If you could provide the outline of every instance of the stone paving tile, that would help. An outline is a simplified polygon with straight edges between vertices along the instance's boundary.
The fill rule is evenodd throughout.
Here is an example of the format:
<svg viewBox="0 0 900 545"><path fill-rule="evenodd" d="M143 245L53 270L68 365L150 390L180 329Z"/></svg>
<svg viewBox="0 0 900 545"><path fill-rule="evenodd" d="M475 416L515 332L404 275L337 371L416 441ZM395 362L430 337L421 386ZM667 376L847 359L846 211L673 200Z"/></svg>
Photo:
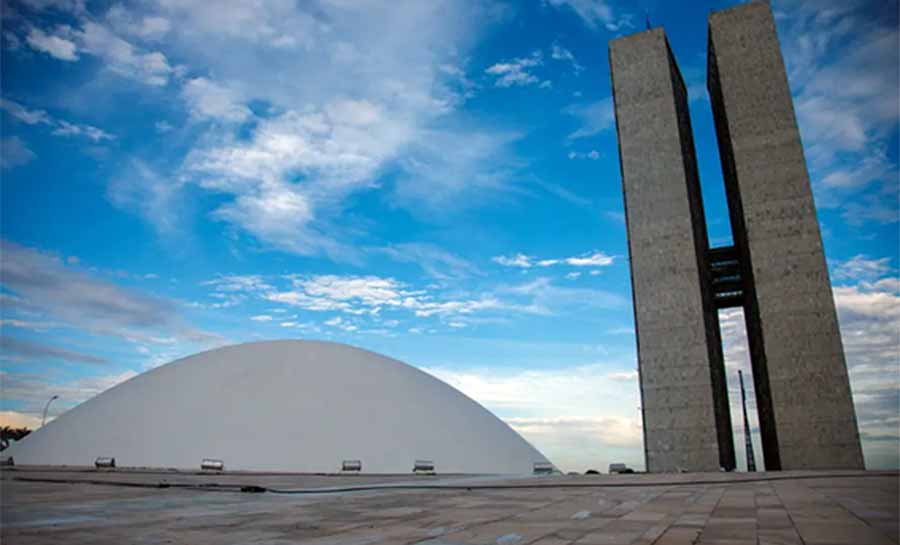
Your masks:
<svg viewBox="0 0 900 545"><path fill-rule="evenodd" d="M759 529L757 533L758 537L759 545L804 545L799 535L792 526L787 528L773 529Z"/></svg>
<svg viewBox="0 0 900 545"><path fill-rule="evenodd" d="M753 518L756 510L755 507L748 506L742 507L722 507L720 506L715 508L711 514L711 518L724 519Z"/></svg>
<svg viewBox="0 0 900 545"><path fill-rule="evenodd" d="M759 508L756 514L757 526L761 529L775 529L792 528L793 524L786 510L782 508Z"/></svg>
<svg viewBox="0 0 900 545"><path fill-rule="evenodd" d="M552 536L548 536L540 539L529 544L530 545L571 545L573 541L569 540L556 537Z"/></svg>
<svg viewBox="0 0 900 545"><path fill-rule="evenodd" d="M11 481L4 472L0 484L0 543L15 545L67 543L100 545L178 543L197 545L281 545L286 544L329 545L597 545L739 545L859 545L897 543L899 482L896 474L877 477L848 476L741 483L742 475L702 475L717 484L683 484L699 476L672 475L636 476L633 482L653 482L653 486L628 488L615 487L437 491L382 491L332 495L298 496L126 488L81 484L67 485ZM560 477L557 483L617 483L623 480ZM283 475L277 478L286 488L303 486ZM327 479L316 475L314 482L327 484ZM811 475L785 472L775 476ZM129 475L134 482L141 476Z"/></svg>
<svg viewBox="0 0 900 545"><path fill-rule="evenodd" d="M640 538L632 543L634 545L651 545L657 542L658 539L668 530L671 525L671 517L657 523L642 534Z"/></svg>
<svg viewBox="0 0 900 545"><path fill-rule="evenodd" d="M747 541L755 543L757 530L755 518L710 518L701 533L701 543L713 543L726 540L737 541Z"/></svg>
<svg viewBox="0 0 900 545"><path fill-rule="evenodd" d="M795 526L802 539L807 545L830 544L851 544L862 543L874 545L896 545L896 543L880 531L858 520L848 521L828 521L805 519L798 520L794 519Z"/></svg>
<svg viewBox="0 0 900 545"><path fill-rule="evenodd" d="M667 517L666 513L652 512L637 510L620 517L624 520L628 520L648 522L657 522L666 518Z"/></svg>
<svg viewBox="0 0 900 545"><path fill-rule="evenodd" d="M633 543L639 539L642 535L650 529L653 525L642 521L633 521L620 519L611 522L598 531L589 533L575 542L578 545L628 545Z"/></svg>
<svg viewBox="0 0 900 545"><path fill-rule="evenodd" d="M700 533L700 528L695 528L673 527L668 529L654 545L687 545L696 543Z"/></svg>
<svg viewBox="0 0 900 545"><path fill-rule="evenodd" d="M518 522L500 521L453 533L442 536L443 540L452 543L479 544L489 544L500 543L504 545L516 545L529 543L541 538L550 536L561 526L543 523L535 524L525 524Z"/></svg>
<svg viewBox="0 0 900 545"><path fill-rule="evenodd" d="M705 526L709 518L708 515L696 513L687 513L682 515L674 522L674 526L683 527L697 527L701 528Z"/></svg>

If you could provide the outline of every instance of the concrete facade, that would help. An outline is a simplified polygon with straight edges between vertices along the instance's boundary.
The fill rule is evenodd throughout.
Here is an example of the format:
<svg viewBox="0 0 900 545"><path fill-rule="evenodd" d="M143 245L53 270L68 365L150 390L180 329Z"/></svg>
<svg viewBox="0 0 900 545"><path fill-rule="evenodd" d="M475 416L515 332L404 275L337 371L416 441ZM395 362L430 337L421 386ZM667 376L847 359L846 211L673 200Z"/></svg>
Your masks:
<svg viewBox="0 0 900 545"><path fill-rule="evenodd" d="M790 93L770 8L766 2L755 2L710 15L709 86L720 147L735 247L709 248L685 88L663 30L655 29L610 41L609 53L629 242L642 401L646 463L649 471L710 471L735 468L734 447L717 310L743 306L747 325L766 469L860 468L864 465L828 273Z"/></svg>
<svg viewBox="0 0 900 545"><path fill-rule="evenodd" d="M610 42L610 60L630 249L645 436L645 456L648 470L656 472L717 470L721 467L733 468L734 462L718 317L713 308L703 257L708 244L685 87L662 30L656 29Z"/></svg>
<svg viewBox="0 0 900 545"><path fill-rule="evenodd" d="M712 14L709 19L709 88L714 114L734 237L745 281L745 313L759 409L765 460L767 469L863 468L863 461L838 322L801 141L772 13L766 2L754 2Z"/></svg>

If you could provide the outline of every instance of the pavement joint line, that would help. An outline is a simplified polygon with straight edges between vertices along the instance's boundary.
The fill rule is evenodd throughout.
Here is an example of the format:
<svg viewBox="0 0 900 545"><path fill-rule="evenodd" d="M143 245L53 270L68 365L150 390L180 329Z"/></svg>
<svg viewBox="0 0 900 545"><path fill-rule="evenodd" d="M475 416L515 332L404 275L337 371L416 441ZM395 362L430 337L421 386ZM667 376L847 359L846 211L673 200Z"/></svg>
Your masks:
<svg viewBox="0 0 900 545"><path fill-rule="evenodd" d="M817 491L823 496L834 503L849 514L853 518L861 522L868 527L889 539L892 537L885 533L883 529L875 526L856 514L853 510L849 509L839 497L834 497L830 495L825 491Z"/></svg>
<svg viewBox="0 0 900 545"><path fill-rule="evenodd" d="M644 487L662 487L708 485L731 485L749 483L819 479L828 478L900 476L900 471L880 471L852 475L840 474L790 475L776 475L760 477L739 478L730 482L717 479L704 479L674 482L580 483L491 484L469 484L463 485L441 484L379 484L342 487L330 487L295 489L282 489L252 485L208 483L202 484L160 482L156 483L138 483L127 481L113 481L86 479L60 479L25 477L13 476L11 480L27 482L40 482L60 484L83 484L145 488L170 488L225 492L238 492L242 493L263 491L280 495L307 495L394 490L466 490L571 489L633 488Z"/></svg>
<svg viewBox="0 0 900 545"><path fill-rule="evenodd" d="M806 541L800 532L792 515L787 503L784 500L778 490L778 487L772 486L773 490L775 494L778 498L782 505L790 523L802 545L806 545Z"/></svg>

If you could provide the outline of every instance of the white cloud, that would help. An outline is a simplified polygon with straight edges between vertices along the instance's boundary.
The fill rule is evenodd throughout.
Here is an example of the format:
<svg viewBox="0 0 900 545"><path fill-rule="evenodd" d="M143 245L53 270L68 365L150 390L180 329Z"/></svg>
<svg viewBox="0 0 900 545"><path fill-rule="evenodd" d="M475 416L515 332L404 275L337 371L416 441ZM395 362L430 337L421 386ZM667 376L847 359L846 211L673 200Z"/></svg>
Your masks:
<svg viewBox="0 0 900 545"><path fill-rule="evenodd" d="M181 215L187 211L183 205L177 204L181 188L179 184L173 182L160 174L146 162L138 159L131 159L110 182L107 188L107 197L112 204L122 209L136 212L163 234L175 233L179 229Z"/></svg>
<svg viewBox="0 0 900 545"><path fill-rule="evenodd" d="M294 289L286 291L272 291L263 295L267 300L282 303L312 311L337 311L355 315L377 315L384 309L410 312L419 317L463 315L481 311L508 308L497 299L490 297L474 299L443 300L435 298L423 290L415 290L394 279L371 276L347 276L321 275L310 277L294 277L292 281Z"/></svg>
<svg viewBox="0 0 900 545"><path fill-rule="evenodd" d="M243 122L252 116L251 110L242 103L237 93L228 88L204 78L195 78L187 81L182 88L182 95L187 103L191 115L198 119L211 119L229 122Z"/></svg>
<svg viewBox="0 0 900 545"><path fill-rule="evenodd" d="M578 256L556 259L539 259L520 253L515 254L511 256L496 256L491 260L503 266L527 269L534 267L548 267L563 264L576 267L587 267L608 266L613 264L615 257L608 255L601 251L597 251Z"/></svg>
<svg viewBox="0 0 900 545"><path fill-rule="evenodd" d="M351 192L370 186L377 170L409 136L409 128L386 117L381 107L371 102L336 99L327 104L322 111L290 112L260 121L251 140L243 143L227 137L221 144L193 152L187 159L188 172L203 188L234 195L234 200L220 207L215 216L243 228L261 240L284 250L302 254L327 253L334 256L341 253L341 246L314 224L316 209L327 208ZM227 118L238 121L244 114L225 106L222 113ZM300 178L302 183L288 181Z"/></svg>
<svg viewBox="0 0 900 545"><path fill-rule="evenodd" d="M53 34L76 45L79 54L99 57L109 71L158 87L174 79L184 83L180 93L192 117L233 122L256 121L250 129L211 127L187 146L192 148L178 172L164 171L161 164L145 165L157 171L150 202L158 202L157 195L179 195L184 184L194 184L224 197L212 216L248 233L265 245L304 255L325 255L347 261L359 260L359 252L344 240L358 234L358 230L335 222L350 195L379 186L384 172L399 169L392 204L419 211L463 206L474 199L457 198L464 192L497 191L504 187L514 166L496 161L516 136L486 131L481 127L457 122L455 108L471 95L474 85L465 76L462 60L472 41L469 27L485 9L468 0L441 5L426 3L269 3L178 1L161 0L147 5L146 13L115 4L103 16L77 16L72 28L56 27ZM121 194L125 176L116 176L110 194ZM165 54L146 44L164 36ZM129 208L147 216L146 207L129 198ZM250 111L248 104L260 104L260 118ZM156 125L160 133L172 129L168 122ZM138 195L146 192L138 186L124 193ZM185 64L173 67L166 54ZM448 147L465 153L446 154Z"/></svg>
<svg viewBox="0 0 900 545"><path fill-rule="evenodd" d="M381 186L381 175L399 170L392 203L420 213L423 199L433 208L447 202L466 203L472 200L452 199L462 191L495 190L506 182L507 171L494 168L497 150L509 141L502 135L472 136L486 130L458 123L455 109L471 92L460 67L471 41L469 27L483 9L468 0L439 5L423 2L389 3L217 3L161 0L157 15L176 22L166 36L167 52L209 79L195 98L196 77L183 89L193 115L257 122L249 129L210 127L196 142L174 179L220 194L222 203L212 216L249 233L264 245L303 255L325 255L345 261L360 260L359 251L346 241L359 231L335 220L354 194ZM260 104L259 117L246 110L248 104ZM447 146L464 153L446 154Z"/></svg>
<svg viewBox="0 0 900 545"><path fill-rule="evenodd" d="M47 125L53 127L52 134L59 136L83 136L95 142L106 140L114 140L114 136L99 128L90 125L73 123L52 117L45 110L30 110L24 106L8 99L0 98L0 108L8 112L12 117L29 125Z"/></svg>
<svg viewBox="0 0 900 545"><path fill-rule="evenodd" d="M897 193L900 186L885 184L885 191L869 193L855 198L853 202L848 202L840 216L851 226L859 227L868 222L875 222L885 224L897 223L900 219L900 200Z"/></svg>
<svg viewBox="0 0 900 545"><path fill-rule="evenodd" d="M430 276L440 280L446 280L454 278L462 278L483 274L477 267L461 257L448 252L435 245L427 243L398 243L386 247L374 249L375 251L386 254L396 261L406 263L414 263Z"/></svg>
<svg viewBox="0 0 900 545"><path fill-rule="evenodd" d="M583 471L589 468L603 468L612 462L624 461L633 467L643 467L639 411L639 393L636 381L629 385L613 378L608 364L548 369L520 370L425 368L429 372L471 397L499 416L562 468Z"/></svg>
<svg viewBox="0 0 900 545"><path fill-rule="evenodd" d="M311 12L295 9L294 2L247 2L239 0L224 0L213 3L202 0L158 0L159 6L167 16L203 38L211 38L217 41L236 41L243 47L280 50L308 49L315 47L317 34L329 32L327 12L335 6L341 6L340 2L331 2L322 6L319 21Z"/></svg>
<svg viewBox="0 0 900 545"><path fill-rule="evenodd" d="M2 109L18 120L30 125L42 124L53 125L55 122L44 110L29 110L25 107L13 101L0 97L0 109Z"/></svg>
<svg viewBox="0 0 900 545"><path fill-rule="evenodd" d="M33 431L41 426L41 419L39 416L26 414L16 411L7 411L0 411L0 426L8 426L14 428L27 428Z"/></svg>
<svg viewBox="0 0 900 545"><path fill-rule="evenodd" d="M626 371L612 372L607 375L610 380L619 381L636 381L638 378L638 370L633 370L631 371Z"/></svg>
<svg viewBox="0 0 900 545"><path fill-rule="evenodd" d="M112 140L116 137L98 128L90 125L79 125L67 122L60 119L57 123L58 127L51 132L55 135L62 136L84 136L95 142L106 140Z"/></svg>
<svg viewBox="0 0 900 545"><path fill-rule="evenodd" d="M123 5L119 4L111 7L106 14L106 19L114 29L121 33L146 40L160 40L171 30L172 24L167 18L153 15L138 16Z"/></svg>
<svg viewBox="0 0 900 545"><path fill-rule="evenodd" d="M26 143L16 136L0 139L0 168L6 169L24 165L32 161L37 156L34 152L28 148Z"/></svg>
<svg viewBox="0 0 900 545"><path fill-rule="evenodd" d="M77 53L85 53L104 60L104 67L117 74L152 86L165 86L174 71L165 55L158 51L145 51L122 38L108 26L87 17L79 17L80 29L64 25L57 26L53 35L37 28L31 28L26 40L32 48L46 53L60 60L73 61L80 59ZM141 34L143 38L148 38L162 31L165 24L164 19L156 17L145 18L141 23L129 23L122 18L124 8L114 7L111 11L112 17L111 22L129 32Z"/></svg>
<svg viewBox="0 0 900 545"><path fill-rule="evenodd" d="M220 275L216 279L204 282L202 285L214 286L214 289L219 292L260 292L273 289L271 285L264 280L262 276L258 275Z"/></svg>
<svg viewBox="0 0 900 545"><path fill-rule="evenodd" d="M15 33L8 31L4 31L2 34L2 38L5 49L12 51L16 51L20 49L21 45L21 41Z"/></svg>
<svg viewBox="0 0 900 545"><path fill-rule="evenodd" d="M220 275L215 278L201 283L202 286L212 286L212 292L208 295L214 302L202 303L193 303L194 307L217 309L234 307L244 302L250 297L261 297L265 292L275 289L259 275ZM250 318L256 321L268 321L273 319L267 314ZM280 313L279 309L270 309L270 313Z"/></svg>
<svg viewBox="0 0 900 545"><path fill-rule="evenodd" d="M893 223L899 220L897 192L897 164L886 151L891 148L900 114L900 91L897 86L900 52L897 47L899 29L886 19L881 19L852 4L831 0L824 0L814 6L797 0L787 0L782 7L787 15L777 20L783 43L783 50L817 202L819 208L843 208L842 216L850 225L861 225L867 222Z"/></svg>
<svg viewBox="0 0 900 545"><path fill-rule="evenodd" d="M154 126L157 131L162 134L166 133L170 131L174 128L171 124L164 120L155 122Z"/></svg>
<svg viewBox="0 0 900 545"><path fill-rule="evenodd" d="M606 255L604 252L593 252L595 253L577 257L572 257L564 259L564 263L574 266L582 267L587 266L606 266L611 265L614 261L614 257Z"/></svg>
<svg viewBox="0 0 900 545"><path fill-rule="evenodd" d="M629 301L617 293L597 289L565 287L555 285L550 278L541 277L519 285L508 286L498 289L497 293L524 300L521 304L521 309L535 314L546 315L574 312L588 308L622 308L627 307Z"/></svg>
<svg viewBox="0 0 900 545"><path fill-rule="evenodd" d="M57 59L67 61L75 61L79 59L76 44L64 38L54 35L49 35L37 28L31 28L26 38L26 42L34 49L45 53Z"/></svg>
<svg viewBox="0 0 900 545"><path fill-rule="evenodd" d="M3 334L0 338L0 347L2 351L0 358L12 361L60 361L72 363L103 364L109 363L106 359L93 355L8 336Z"/></svg>
<svg viewBox="0 0 900 545"><path fill-rule="evenodd" d="M837 189L861 189L874 182L890 180L896 173L896 167L889 158L885 149L881 147L875 146L871 149L866 150L866 154L858 163L848 164L832 169L821 179L820 183L824 188Z"/></svg>
<svg viewBox="0 0 900 545"><path fill-rule="evenodd" d="M900 460L900 432L900 420L897 409L900 398L900 280L893 276L874 282L864 282L856 286L834 287L834 293L864 451L867 459L867 467L896 467Z"/></svg>
<svg viewBox="0 0 900 545"><path fill-rule="evenodd" d="M497 256L491 259L495 262L501 265L510 267L529 268L534 267L533 258L524 254L519 253L512 256Z"/></svg>
<svg viewBox="0 0 900 545"><path fill-rule="evenodd" d="M541 79L530 72L530 69L543 65L543 61L541 51L535 51L528 57L514 59L506 62L496 63L485 70L485 73L495 77L495 86L500 87L525 86L541 83Z"/></svg>
<svg viewBox="0 0 900 545"><path fill-rule="evenodd" d="M594 161L599 159L602 155L596 150L592 150L589 152L581 152L571 151L566 155L570 160L581 159L586 159Z"/></svg>
<svg viewBox="0 0 900 545"><path fill-rule="evenodd" d="M81 30L72 31L72 36L74 40L84 52L103 59L106 68L121 76L139 81L146 84L156 86L162 86L166 85L173 70L164 54L157 51L146 52L118 36L107 27L98 23L85 21Z"/></svg>
<svg viewBox="0 0 900 545"><path fill-rule="evenodd" d="M66 13L81 14L85 12L85 0L21 0L22 4L26 5L31 9L39 11L46 10L54 10Z"/></svg>
<svg viewBox="0 0 900 545"><path fill-rule="evenodd" d="M53 395L58 395L59 399L52 404L48 416L48 420L84 401L91 398L116 385L137 375L136 371L126 370L106 375L86 376L65 382L51 382L45 377L29 374L12 373L0 371L0 381L4 386L4 399L17 401L24 405L19 413L28 416L36 416L42 413L44 404Z"/></svg>
<svg viewBox="0 0 900 545"><path fill-rule="evenodd" d="M580 119L581 126L576 130L568 135L568 140L573 140L593 136L612 128L615 122L612 99L609 97L593 103L573 105L566 107L562 112Z"/></svg>
<svg viewBox="0 0 900 545"><path fill-rule="evenodd" d="M465 203L484 202L490 197L514 190L509 183L521 166L521 162L515 159L510 151L511 145L522 136L517 133L486 130L475 127L454 127L441 129L424 129L420 131L415 142L406 151L406 155L398 162L402 172L395 184L394 202L405 207L420 217L431 221L465 207Z"/></svg>
<svg viewBox="0 0 900 545"><path fill-rule="evenodd" d="M272 316L266 315L256 315L249 318L252 320L258 322L268 322L273 320Z"/></svg>
<svg viewBox="0 0 900 545"><path fill-rule="evenodd" d="M359 328L350 321L338 316L328 320L324 322L324 324L347 332L353 332Z"/></svg>
<svg viewBox="0 0 900 545"><path fill-rule="evenodd" d="M456 87L458 98L457 102L461 102L474 96L476 91L479 87L479 85L467 77L463 67L448 63L439 66L440 72L446 74L449 80L449 84Z"/></svg>
<svg viewBox="0 0 900 545"><path fill-rule="evenodd" d="M881 278L891 270L889 263L891 258L882 258L872 259L860 254L848 260L839 263L834 267L833 280L870 280Z"/></svg>
<svg viewBox="0 0 900 545"><path fill-rule="evenodd" d="M185 323L178 314L177 307L173 301L127 289L83 272L78 268L67 266L58 257L50 255L6 241L0 241L0 247L4 257L0 262L0 277L4 289L15 296L7 296L2 299L3 316L12 319L22 313L48 317L72 327L97 334L114 336L137 342L153 342L160 332L176 335L178 339L195 343L214 344L223 341L218 335L198 330Z"/></svg>
<svg viewBox="0 0 900 545"><path fill-rule="evenodd" d="M353 112L360 109L351 100L328 104L326 111L306 112L288 112L280 116L262 121L256 129L253 139L247 143L228 143L196 154L189 159L192 170L217 176L202 181L204 186L216 189L237 190L249 185L290 186L284 178L296 173L323 178L337 185L363 184L385 158L394 141L403 137L402 131L396 131L389 125L377 127L366 126L372 123L353 123ZM370 119L377 107L369 104L366 109ZM374 138L388 143L369 142ZM345 114L343 107L352 111Z"/></svg>
<svg viewBox="0 0 900 545"><path fill-rule="evenodd" d="M575 12L589 28L595 29L601 26L612 32L616 32L631 27L631 16L626 16L616 17L612 8L606 0L545 0L546 3L554 7L558 7L566 6Z"/></svg>
<svg viewBox="0 0 900 545"><path fill-rule="evenodd" d="M570 63L575 74L578 75L584 70L584 67L578 63L571 51L554 43L551 50L551 57L555 60L565 61Z"/></svg>
<svg viewBox="0 0 900 545"><path fill-rule="evenodd" d="M44 322L28 320L12 319L0 319L0 326L14 327L16 328L27 329L39 332L44 332L50 329L60 327L59 325L52 322Z"/></svg>

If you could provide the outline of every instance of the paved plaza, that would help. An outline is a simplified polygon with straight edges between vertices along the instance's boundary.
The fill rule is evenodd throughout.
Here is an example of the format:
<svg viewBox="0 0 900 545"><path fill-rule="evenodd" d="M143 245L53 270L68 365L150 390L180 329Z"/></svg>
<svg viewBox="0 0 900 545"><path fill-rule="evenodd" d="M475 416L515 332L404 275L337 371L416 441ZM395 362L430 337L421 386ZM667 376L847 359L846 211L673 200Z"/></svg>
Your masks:
<svg viewBox="0 0 900 545"><path fill-rule="evenodd" d="M691 544L849 544L898 544L898 474L894 472L788 472L745 474L716 474L556 476L510 479L458 476L330 476L275 474L226 474L204 475L170 472L25 470L17 468L2 473L2 544L32 544L283 544L296 543L325 545L402 544L440 545ZM240 488L252 485L268 490L261 493L240 492ZM367 485L375 490L346 490ZM432 489L398 487L413 485Z"/></svg>

